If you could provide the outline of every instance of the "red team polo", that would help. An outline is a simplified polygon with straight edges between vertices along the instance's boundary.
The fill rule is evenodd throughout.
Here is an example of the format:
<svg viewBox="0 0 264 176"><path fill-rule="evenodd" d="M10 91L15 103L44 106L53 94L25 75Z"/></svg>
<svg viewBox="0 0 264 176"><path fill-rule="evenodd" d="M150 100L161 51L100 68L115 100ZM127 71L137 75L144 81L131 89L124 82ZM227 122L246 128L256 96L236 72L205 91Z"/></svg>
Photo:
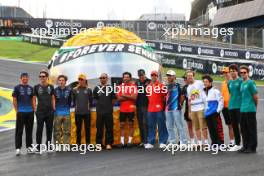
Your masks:
<svg viewBox="0 0 264 176"><path fill-rule="evenodd" d="M163 84L157 81L155 84L151 83L147 86L146 91L147 89L147 96L149 101L148 110L150 112L159 112L164 110L164 103L165 97L167 93L166 88Z"/></svg>
<svg viewBox="0 0 264 176"><path fill-rule="evenodd" d="M122 94L127 95L137 94L137 88L135 84L129 83L122 83L119 87L119 91L118 91L117 95L119 98ZM128 113L131 112L135 112L135 100L126 100L124 101L120 101L120 112Z"/></svg>

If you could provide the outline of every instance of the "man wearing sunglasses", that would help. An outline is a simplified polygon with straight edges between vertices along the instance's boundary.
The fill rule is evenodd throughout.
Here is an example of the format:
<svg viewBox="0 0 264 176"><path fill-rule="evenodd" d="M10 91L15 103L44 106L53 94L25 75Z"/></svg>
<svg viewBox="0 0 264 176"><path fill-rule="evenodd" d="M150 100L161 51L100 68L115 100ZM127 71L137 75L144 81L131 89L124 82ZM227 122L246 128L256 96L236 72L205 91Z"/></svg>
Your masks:
<svg viewBox="0 0 264 176"><path fill-rule="evenodd" d="M107 151L112 149L113 139L113 110L114 100L116 99L114 91L112 86L108 84L108 76L106 73L102 73L100 77L100 85L98 85L94 88L93 92L93 96L96 101L96 112L97 116L96 121L96 126L97 130L96 135L96 143L101 145L103 144L102 140L104 135L103 133L105 127L105 143Z"/></svg>
<svg viewBox="0 0 264 176"><path fill-rule="evenodd" d="M80 74L78 77L78 83L77 87L74 88L72 92L72 100L75 110L75 120L76 128L77 140L76 142L79 146L81 143L81 133L83 121L84 123L86 135L86 144L90 144L90 111L92 103L92 90L88 87L86 75L84 74Z"/></svg>
<svg viewBox="0 0 264 176"><path fill-rule="evenodd" d="M258 103L258 93L256 85L254 81L249 78L249 69L248 67L244 65L240 67L240 74L243 80L242 84L241 85L241 98L242 98L240 111L241 113L241 123L240 123L243 142L243 146L239 151L239 152L248 153L254 153L256 152L257 144L257 130L256 111Z"/></svg>
<svg viewBox="0 0 264 176"><path fill-rule="evenodd" d="M145 74L145 70L141 69L139 69L138 72L138 78L139 78L136 83L138 90L143 90L142 92L138 93L136 104L137 108L137 115L139 128L140 130L141 144L139 144L139 147L143 147L145 143L146 145L147 143L147 115L148 99L146 95L146 86L150 83L150 79L147 78Z"/></svg>
<svg viewBox="0 0 264 176"><path fill-rule="evenodd" d="M165 98L167 91L166 86L163 84L159 82L158 77L159 75L157 71L152 71L151 74L151 82L147 87L146 89L149 102L148 107L147 121L148 125L148 144L144 146L146 147L144 148L149 149L153 148L156 140L156 129L158 125L159 146L159 148L165 148L167 143L168 135L167 129L166 127L164 110Z"/></svg>
<svg viewBox="0 0 264 176"><path fill-rule="evenodd" d="M22 140L24 125L25 127L26 137L26 141L27 153L32 153L34 152L32 148L32 133L34 121L34 117L32 100L33 94L33 89L29 84L28 86L29 77L28 73L22 73L20 77L20 84L16 86L15 87L12 95L14 108L16 112L16 124L15 139L16 155L21 155Z"/></svg>
<svg viewBox="0 0 264 176"><path fill-rule="evenodd" d="M47 71L43 70L39 73L39 75L40 83L34 86L33 92L33 106L36 113L37 120L37 124L36 141L38 145L36 153L38 154L42 154L42 150L40 150L40 145L42 142L42 136L44 124L46 125L46 142L47 148L45 149L48 149L48 143L51 143L53 126L54 113L55 109L55 102L54 89L53 85L52 85L48 83L48 79L49 75Z"/></svg>
<svg viewBox="0 0 264 176"><path fill-rule="evenodd" d="M230 74L231 78L232 79L228 81L228 88L230 96L229 104L228 105L229 113L231 120L231 122L235 139L235 143L234 147L230 148L229 151L237 151L241 149L241 144L240 146L241 141L240 128L240 115L241 99L241 95L240 88L242 83L242 79L238 76L238 66L235 64L231 64L229 67Z"/></svg>

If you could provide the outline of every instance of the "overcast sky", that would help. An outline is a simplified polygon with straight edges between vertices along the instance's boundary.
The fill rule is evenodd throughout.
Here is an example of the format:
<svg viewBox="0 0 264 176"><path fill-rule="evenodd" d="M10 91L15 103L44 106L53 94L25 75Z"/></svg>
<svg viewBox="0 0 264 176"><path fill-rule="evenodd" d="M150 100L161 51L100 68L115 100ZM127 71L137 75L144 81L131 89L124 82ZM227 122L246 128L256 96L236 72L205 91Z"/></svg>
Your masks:
<svg viewBox="0 0 264 176"><path fill-rule="evenodd" d="M154 13L156 8L156 13L181 13L185 14L187 21L189 18L191 7L191 0L0 0L0 4L7 5L18 6L18 4L27 11L34 17L43 17L43 11L46 6L46 13L48 18L61 18L84 19L111 19L130 20L134 20L139 18L141 14L148 13Z"/></svg>

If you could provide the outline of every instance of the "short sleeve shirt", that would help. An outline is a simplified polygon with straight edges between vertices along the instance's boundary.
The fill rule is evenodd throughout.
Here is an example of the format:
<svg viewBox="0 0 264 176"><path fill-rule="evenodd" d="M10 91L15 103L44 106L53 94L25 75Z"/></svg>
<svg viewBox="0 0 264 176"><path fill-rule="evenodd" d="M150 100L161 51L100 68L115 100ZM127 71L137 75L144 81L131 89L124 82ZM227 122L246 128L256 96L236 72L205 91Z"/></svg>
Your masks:
<svg viewBox="0 0 264 176"><path fill-rule="evenodd" d="M243 79L239 78L235 80L229 80L228 83L228 89L230 94L230 98L229 102L228 107L230 110L233 109L240 109L241 105L241 94L240 90L241 88L242 80Z"/></svg>
<svg viewBox="0 0 264 176"><path fill-rule="evenodd" d="M56 107L55 115L62 116L66 116L70 115L71 98L71 89L67 87L66 87L63 89L59 87L58 86L55 90Z"/></svg>
<svg viewBox="0 0 264 176"><path fill-rule="evenodd" d="M16 98L17 100L18 112L32 112L33 110L32 106L33 88L31 86L27 85L24 85L20 84L16 86L15 86L13 91L12 96Z"/></svg>
<svg viewBox="0 0 264 176"><path fill-rule="evenodd" d="M119 90L117 94L117 97L120 97L122 94L127 95L137 94L137 88L135 84L129 83L123 83L119 86ZM120 112L135 112L136 107L135 106L135 101L133 100L127 100L123 101L120 101Z"/></svg>
<svg viewBox="0 0 264 176"><path fill-rule="evenodd" d="M200 81L196 80L193 84L189 84L187 88L187 90L188 98L191 104L191 111L195 112L199 111L204 110L205 106L203 92L204 85L203 85L202 81Z"/></svg>
<svg viewBox="0 0 264 176"><path fill-rule="evenodd" d="M257 93L257 88L255 82L252 80L246 80L248 81L243 81L241 85L241 98L242 98L240 111L243 112L256 112L256 105L254 101L253 95Z"/></svg>
<svg viewBox="0 0 264 176"><path fill-rule="evenodd" d="M51 113L53 112L52 101L52 97L54 94L54 89L53 85L47 84L49 85L45 86L38 84L39 85L35 85L33 90L34 94L37 98L38 103L37 104L37 113Z"/></svg>
<svg viewBox="0 0 264 176"><path fill-rule="evenodd" d="M172 84L168 84L167 87L168 92L166 96L166 106L165 110L167 111L171 111L180 110L181 108L180 104L181 90L180 85L178 83L174 83Z"/></svg>

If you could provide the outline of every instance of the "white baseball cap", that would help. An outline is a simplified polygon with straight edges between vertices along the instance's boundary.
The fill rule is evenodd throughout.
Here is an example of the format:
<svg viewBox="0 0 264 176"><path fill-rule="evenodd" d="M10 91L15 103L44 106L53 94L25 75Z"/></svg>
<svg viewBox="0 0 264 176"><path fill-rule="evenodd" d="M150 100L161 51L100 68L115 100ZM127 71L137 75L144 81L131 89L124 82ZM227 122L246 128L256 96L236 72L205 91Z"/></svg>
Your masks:
<svg viewBox="0 0 264 176"><path fill-rule="evenodd" d="M175 71L171 70L168 70L166 74L166 75L175 76L176 76L176 75Z"/></svg>

